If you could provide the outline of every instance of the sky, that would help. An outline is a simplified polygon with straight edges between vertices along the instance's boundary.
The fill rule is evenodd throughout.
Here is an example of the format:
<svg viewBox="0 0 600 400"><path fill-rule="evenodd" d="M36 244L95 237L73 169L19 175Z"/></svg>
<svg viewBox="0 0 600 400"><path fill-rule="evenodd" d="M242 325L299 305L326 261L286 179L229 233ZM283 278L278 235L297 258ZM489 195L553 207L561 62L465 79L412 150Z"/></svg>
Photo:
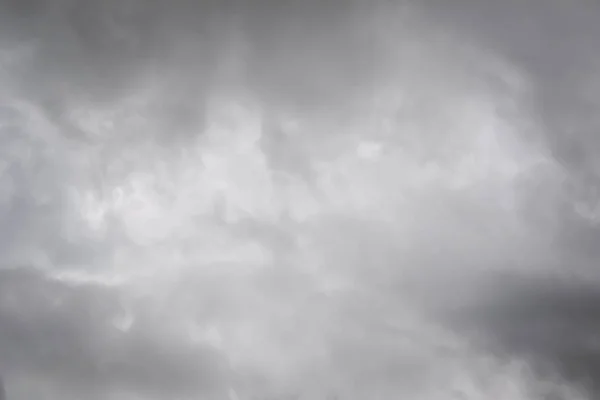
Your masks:
<svg viewBox="0 0 600 400"><path fill-rule="evenodd" d="M600 118L600 4L592 0L345 0L195 0L0 0L0 375L7 400L67 400L466 399L594 399L600 392L600 349L595 331L600 323L600 279L597 269L600 211Z"/></svg>

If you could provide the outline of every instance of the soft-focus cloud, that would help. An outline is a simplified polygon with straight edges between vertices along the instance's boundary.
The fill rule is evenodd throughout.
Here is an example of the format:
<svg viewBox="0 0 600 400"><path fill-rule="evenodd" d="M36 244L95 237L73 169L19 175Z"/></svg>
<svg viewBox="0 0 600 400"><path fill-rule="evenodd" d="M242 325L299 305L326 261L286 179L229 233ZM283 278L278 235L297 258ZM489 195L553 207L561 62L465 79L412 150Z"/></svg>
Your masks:
<svg viewBox="0 0 600 400"><path fill-rule="evenodd" d="M592 305L596 305L594 266L596 227L594 136L598 99L595 15L600 11L592 4L457 2L410 4L327 2L57 1L1 2L0 44L0 369L9 399L155 399L348 398L498 398L525 399L579 396L578 380L595 377ZM557 38L555 23L571 33Z"/></svg>

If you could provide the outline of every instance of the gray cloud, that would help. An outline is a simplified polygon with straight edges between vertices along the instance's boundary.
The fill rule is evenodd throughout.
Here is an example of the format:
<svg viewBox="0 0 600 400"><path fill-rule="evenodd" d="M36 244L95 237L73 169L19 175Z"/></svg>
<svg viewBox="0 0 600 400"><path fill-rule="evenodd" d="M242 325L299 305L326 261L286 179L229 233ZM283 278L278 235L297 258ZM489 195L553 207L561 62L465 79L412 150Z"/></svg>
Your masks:
<svg viewBox="0 0 600 400"><path fill-rule="evenodd" d="M416 4L317 1L202 2L198 1L0 1L0 328L0 369L9 399L193 399L242 399L291 396L355 398L392 397L545 398L549 393L571 399L577 382L596 379L594 338L596 295L596 140L598 97L597 6L589 2L524 2L426 1Z"/></svg>

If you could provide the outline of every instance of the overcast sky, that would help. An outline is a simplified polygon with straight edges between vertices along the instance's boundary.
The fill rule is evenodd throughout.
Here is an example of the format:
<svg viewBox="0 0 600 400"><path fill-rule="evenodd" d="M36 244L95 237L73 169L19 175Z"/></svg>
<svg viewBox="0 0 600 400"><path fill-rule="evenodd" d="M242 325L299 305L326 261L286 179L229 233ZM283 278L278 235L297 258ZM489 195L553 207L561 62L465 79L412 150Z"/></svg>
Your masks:
<svg viewBox="0 0 600 400"><path fill-rule="evenodd" d="M593 0L422 0L418 1L304 0L104 0L0 0L0 373L8 400L335 399L593 399L595 380L600 381L600 349L595 331L600 321L599 231L600 211L600 4Z"/></svg>

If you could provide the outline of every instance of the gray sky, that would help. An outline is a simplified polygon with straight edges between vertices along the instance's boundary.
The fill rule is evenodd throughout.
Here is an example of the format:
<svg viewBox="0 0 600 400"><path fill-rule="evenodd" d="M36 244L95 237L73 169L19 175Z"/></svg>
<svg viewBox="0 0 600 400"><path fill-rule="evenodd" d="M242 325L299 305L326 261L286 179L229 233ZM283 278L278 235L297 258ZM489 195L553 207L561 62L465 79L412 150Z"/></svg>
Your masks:
<svg viewBox="0 0 600 400"><path fill-rule="evenodd" d="M600 296L596 266L598 234L600 93L600 5L591 0L534 0L310 1L5 0L0 3L0 371L8 399L117 400L304 398L308 399L449 398L490 399L591 398L600 368L595 330Z"/></svg>

